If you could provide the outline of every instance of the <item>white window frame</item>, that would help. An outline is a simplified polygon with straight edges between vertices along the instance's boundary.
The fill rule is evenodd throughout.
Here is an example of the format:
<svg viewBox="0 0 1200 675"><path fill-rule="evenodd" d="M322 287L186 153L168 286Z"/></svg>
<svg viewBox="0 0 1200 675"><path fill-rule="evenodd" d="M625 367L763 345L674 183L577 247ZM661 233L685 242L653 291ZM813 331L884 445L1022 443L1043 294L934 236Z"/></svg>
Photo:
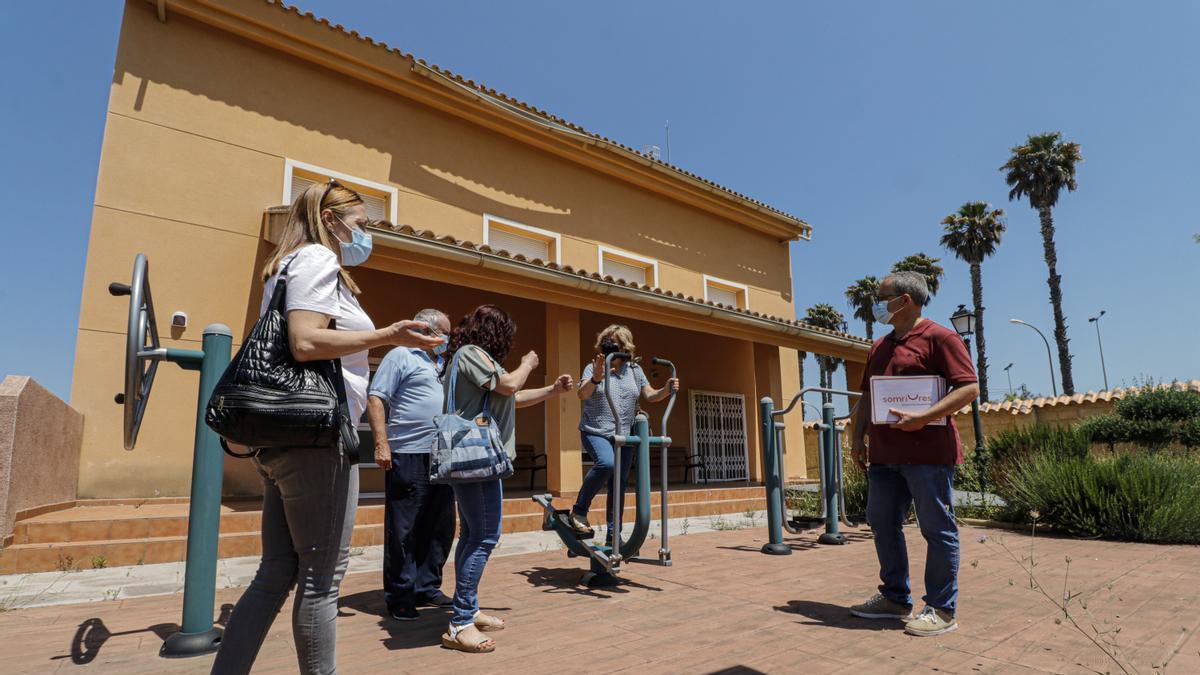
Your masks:
<svg viewBox="0 0 1200 675"><path fill-rule="evenodd" d="M648 269L652 270L653 278L652 287L659 288L659 268L658 261L655 259L602 245L598 245L597 270L604 277L604 261L606 254L618 259L617 262L621 262L621 258L641 263Z"/></svg>
<svg viewBox="0 0 1200 675"><path fill-rule="evenodd" d="M704 292L704 300L709 302L709 290L710 282L719 286L726 286L741 292L743 301L741 309L750 310L750 295L748 285L733 282L706 274L703 274Z"/></svg>
<svg viewBox="0 0 1200 675"><path fill-rule="evenodd" d="M387 197L389 222L396 224L398 216L398 189L393 186L336 171L290 158L286 158L285 163L281 204L291 204L291 186L295 169L332 178L352 185L358 185L385 193Z"/></svg>
<svg viewBox="0 0 1200 675"><path fill-rule="evenodd" d="M491 246L490 237L491 223L495 222L503 226L503 229L511 229L520 232L527 232L535 236L530 238L553 240L554 250L554 263L561 266L561 235L555 232L531 226L490 214L484 213L483 218L483 234L484 244Z"/></svg>

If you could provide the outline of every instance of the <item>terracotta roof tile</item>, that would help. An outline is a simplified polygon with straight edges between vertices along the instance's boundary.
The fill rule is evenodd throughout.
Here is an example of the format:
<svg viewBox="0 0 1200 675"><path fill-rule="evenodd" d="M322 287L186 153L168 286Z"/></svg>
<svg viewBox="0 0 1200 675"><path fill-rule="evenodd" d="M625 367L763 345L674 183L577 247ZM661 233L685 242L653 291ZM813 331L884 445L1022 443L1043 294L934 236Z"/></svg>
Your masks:
<svg viewBox="0 0 1200 675"><path fill-rule="evenodd" d="M529 265L575 275L659 295L663 295L694 304L712 307L793 327L801 327L811 331L835 336L869 346L871 342L861 337L808 324L807 322L787 319L739 308L730 307L657 287L616 279L610 275L603 276L595 272L590 273L582 268L575 269L568 265L561 266L538 259L528 260L522 255L514 255L503 249L495 249L485 244L475 244L469 241L459 240L447 235L438 236L430 230L418 230L407 224L395 225L386 221L380 221L378 226L393 233L420 239L432 241L459 248L519 261Z"/></svg>
<svg viewBox="0 0 1200 675"><path fill-rule="evenodd" d="M981 413L1007 411L1014 415L1027 414L1036 408L1062 406L1119 400L1131 394L1142 391L1141 387L1130 387L1098 392L1090 391L1072 396L1043 397L986 403L980 406ZM1173 389L1180 391L1188 391L1200 393L1200 379L1159 384L1153 388L1159 390ZM961 409L958 414L970 413L970 406Z"/></svg>
<svg viewBox="0 0 1200 675"><path fill-rule="evenodd" d="M616 147L674 171L769 212L800 223L807 229L809 225L802 219L761 201L710 180L604 136L587 130L583 127L494 89L475 82L401 50L389 47L384 43L344 28L341 24L331 25L328 19L317 17L311 12L303 12L296 7L280 0L263 0L271 5L326 26L331 29L365 43L377 47L425 67L458 83L557 124L564 126L593 139Z"/></svg>

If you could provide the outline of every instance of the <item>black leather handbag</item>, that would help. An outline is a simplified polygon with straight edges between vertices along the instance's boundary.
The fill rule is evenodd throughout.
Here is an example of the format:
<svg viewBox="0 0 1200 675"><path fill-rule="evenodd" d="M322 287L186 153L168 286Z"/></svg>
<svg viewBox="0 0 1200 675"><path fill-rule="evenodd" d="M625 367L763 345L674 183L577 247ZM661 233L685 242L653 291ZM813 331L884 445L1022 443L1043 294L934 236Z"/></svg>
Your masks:
<svg viewBox="0 0 1200 675"><path fill-rule="evenodd" d="M279 273L270 303L216 385L207 406L205 421L222 439L222 446L229 455L242 458L255 456L264 448L328 448L354 454L358 444L357 430L350 417L340 359L306 362L296 362L290 349L285 301L289 262ZM238 453L231 450L226 442L253 448L250 453Z"/></svg>

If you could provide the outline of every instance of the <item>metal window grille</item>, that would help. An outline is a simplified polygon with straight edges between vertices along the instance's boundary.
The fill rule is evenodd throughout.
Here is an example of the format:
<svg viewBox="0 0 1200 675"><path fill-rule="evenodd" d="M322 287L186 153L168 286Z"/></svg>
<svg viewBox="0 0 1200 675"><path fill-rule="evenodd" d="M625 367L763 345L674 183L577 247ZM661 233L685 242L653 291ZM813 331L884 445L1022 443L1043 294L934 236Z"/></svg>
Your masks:
<svg viewBox="0 0 1200 675"><path fill-rule="evenodd" d="M748 465L746 423L744 397L740 394L690 390L690 408L692 424L692 446L705 462L708 480L712 482L748 480Z"/></svg>

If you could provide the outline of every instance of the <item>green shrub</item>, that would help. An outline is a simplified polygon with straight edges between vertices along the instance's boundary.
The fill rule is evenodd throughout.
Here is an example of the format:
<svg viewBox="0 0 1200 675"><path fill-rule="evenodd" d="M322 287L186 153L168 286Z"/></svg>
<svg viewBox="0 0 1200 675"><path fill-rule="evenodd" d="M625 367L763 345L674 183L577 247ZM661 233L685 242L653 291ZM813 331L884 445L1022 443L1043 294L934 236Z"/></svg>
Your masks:
<svg viewBox="0 0 1200 675"><path fill-rule="evenodd" d="M1076 428L1037 423L1030 426L1003 430L992 436L985 444L991 465L1000 465L1011 459L1019 458L1035 452L1046 453L1061 457L1083 457L1089 453L1091 446L1091 439Z"/></svg>
<svg viewBox="0 0 1200 675"><path fill-rule="evenodd" d="M1200 417L1200 395L1193 392L1170 389L1145 389L1120 400L1114 405L1114 411L1118 417L1126 420L1141 421L1157 421L1180 422Z"/></svg>
<svg viewBox="0 0 1200 675"><path fill-rule="evenodd" d="M1084 419L1077 426L1077 431L1095 443L1115 444L1124 441L1125 427L1125 421L1115 415L1107 414Z"/></svg>
<svg viewBox="0 0 1200 675"><path fill-rule="evenodd" d="M1127 440L1152 451L1160 450L1171 444L1175 438L1176 424L1169 420L1136 419L1124 421L1125 427L1124 432Z"/></svg>
<svg viewBox="0 0 1200 675"><path fill-rule="evenodd" d="M847 515L858 515L865 514L867 505L868 483L866 473L852 461L845 462L843 477L843 490Z"/></svg>
<svg viewBox="0 0 1200 675"><path fill-rule="evenodd" d="M1079 431L1094 442L1112 445L1120 443L1132 443L1152 451L1158 451L1175 444L1190 448L1200 446L1196 441L1196 421L1200 419L1200 395L1194 392L1169 389L1156 389L1145 388L1117 402L1114 407L1114 414L1096 417L1085 420L1079 424Z"/></svg>
<svg viewBox="0 0 1200 675"><path fill-rule="evenodd" d="M1012 506L1026 512L1038 512L1040 520L1074 535L1160 543L1200 543L1200 460L1185 456L1123 453L1114 457L1064 457L1050 453L1036 453L1013 465L1001 495Z"/></svg>
<svg viewBox="0 0 1200 675"><path fill-rule="evenodd" d="M1194 419L1180 425L1176 434L1176 441L1181 445L1190 450L1200 449L1200 419Z"/></svg>

